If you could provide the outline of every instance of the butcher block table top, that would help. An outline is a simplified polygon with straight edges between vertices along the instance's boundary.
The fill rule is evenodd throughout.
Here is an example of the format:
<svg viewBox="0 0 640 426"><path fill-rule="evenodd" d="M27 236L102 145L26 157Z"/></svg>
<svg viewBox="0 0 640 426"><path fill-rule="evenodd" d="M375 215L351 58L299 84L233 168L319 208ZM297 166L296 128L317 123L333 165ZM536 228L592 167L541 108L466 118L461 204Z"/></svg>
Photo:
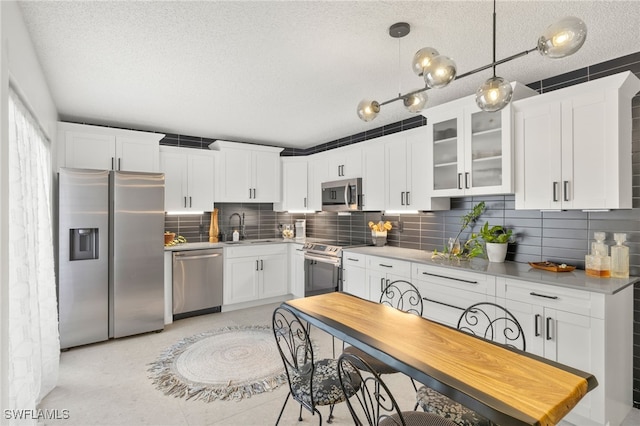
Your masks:
<svg viewBox="0 0 640 426"><path fill-rule="evenodd" d="M597 380L593 375L522 351L491 342L412 314L406 313L388 306L368 301L346 293L335 292L283 302L304 320L377 358L407 375L472 409L500 425L555 425L575 406L586 393L597 386Z"/></svg>

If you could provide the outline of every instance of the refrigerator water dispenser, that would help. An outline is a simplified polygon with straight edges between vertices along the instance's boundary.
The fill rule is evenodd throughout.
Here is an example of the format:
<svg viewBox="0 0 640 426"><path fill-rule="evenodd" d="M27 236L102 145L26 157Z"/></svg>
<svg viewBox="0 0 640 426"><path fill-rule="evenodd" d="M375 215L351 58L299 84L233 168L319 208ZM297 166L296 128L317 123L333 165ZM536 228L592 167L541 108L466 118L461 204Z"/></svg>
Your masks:
<svg viewBox="0 0 640 426"><path fill-rule="evenodd" d="M78 229L70 229L70 261L80 260L99 259L98 246L99 248L98 228L82 228Z"/></svg>

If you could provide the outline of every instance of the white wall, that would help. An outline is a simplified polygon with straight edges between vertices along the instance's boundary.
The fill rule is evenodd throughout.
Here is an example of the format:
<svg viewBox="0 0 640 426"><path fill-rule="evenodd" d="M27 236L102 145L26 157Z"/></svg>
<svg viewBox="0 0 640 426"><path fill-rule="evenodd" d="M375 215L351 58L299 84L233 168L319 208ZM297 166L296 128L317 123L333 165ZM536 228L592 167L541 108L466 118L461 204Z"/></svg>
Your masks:
<svg viewBox="0 0 640 426"><path fill-rule="evenodd" d="M9 223L8 218L8 131L8 90L9 81L39 122L43 130L52 142L51 151L53 156L57 150L55 142L56 133L57 111L22 17L19 7L16 2L2 0L0 4L0 34L1 38L0 51L0 409L7 406L9 385L8 380L7 350L8 346L8 252Z"/></svg>

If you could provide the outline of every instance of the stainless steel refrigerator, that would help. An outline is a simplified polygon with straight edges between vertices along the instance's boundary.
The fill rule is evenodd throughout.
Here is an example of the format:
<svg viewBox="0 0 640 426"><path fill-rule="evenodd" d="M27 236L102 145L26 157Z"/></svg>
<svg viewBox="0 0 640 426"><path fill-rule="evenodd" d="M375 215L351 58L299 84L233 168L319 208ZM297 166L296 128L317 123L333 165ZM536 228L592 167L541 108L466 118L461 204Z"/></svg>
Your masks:
<svg viewBox="0 0 640 426"><path fill-rule="evenodd" d="M58 292L59 324L61 348L65 348L162 329L164 324L164 175L160 173L146 173L62 168L59 173L58 190Z"/></svg>

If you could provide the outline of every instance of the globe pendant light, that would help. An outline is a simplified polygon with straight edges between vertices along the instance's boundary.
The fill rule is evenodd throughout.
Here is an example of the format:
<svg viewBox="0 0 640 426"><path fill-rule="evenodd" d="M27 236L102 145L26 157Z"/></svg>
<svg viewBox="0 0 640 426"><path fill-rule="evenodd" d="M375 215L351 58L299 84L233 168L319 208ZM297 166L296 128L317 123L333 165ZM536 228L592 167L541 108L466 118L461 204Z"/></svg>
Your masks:
<svg viewBox="0 0 640 426"><path fill-rule="evenodd" d="M425 91L417 91L417 93L413 93L404 97L403 102L405 107L408 111L413 113L417 113L421 112L426 104L427 100L427 95Z"/></svg>
<svg viewBox="0 0 640 426"><path fill-rule="evenodd" d="M581 48L586 39L587 31L585 23L581 20L575 17L566 17L549 26L538 40L538 50L541 55L551 58L562 58L571 55Z"/></svg>
<svg viewBox="0 0 640 426"><path fill-rule="evenodd" d="M501 77L497 77L495 72L496 66L496 12L495 10L496 4L494 0L493 21L493 77L485 81L476 92L476 104L481 110L489 112L495 112L500 110L507 106L510 102L513 94L512 88L509 82L505 79Z"/></svg>
<svg viewBox="0 0 640 426"><path fill-rule="evenodd" d="M476 93L476 103L480 109L489 112L495 112L500 110L507 106L511 100L513 93L511 85L505 78L495 76L485 81L480 87Z"/></svg>
<svg viewBox="0 0 640 426"><path fill-rule="evenodd" d="M554 59L568 56L580 49L586 40L587 30L585 23L577 17L566 17L548 27L539 38L535 47L496 61L496 0L493 0L493 62L489 64L458 75L455 63L451 58L439 54L438 50L431 47L426 47L417 51L413 57L412 68L415 74L424 78L425 87L405 94L399 93L397 97L381 102L366 100L359 102L357 110L358 116L364 121L372 121L378 114L381 107L390 103L401 100L407 110L413 113L421 112L427 101L426 91L435 88L441 88L446 86L455 79L460 79L491 68L493 69L493 76L485 81L476 92L476 103L481 110L492 112L499 111L509 104L513 96L513 90L511 84L504 78L496 76L496 66L524 56L536 50L543 56ZM389 28L389 35L395 38L402 38L410 32L410 25L400 21Z"/></svg>
<svg viewBox="0 0 640 426"><path fill-rule="evenodd" d="M368 122L376 118L380 110L380 104L376 101L366 100L362 100L358 105L357 109L357 113L360 119L366 122Z"/></svg>

